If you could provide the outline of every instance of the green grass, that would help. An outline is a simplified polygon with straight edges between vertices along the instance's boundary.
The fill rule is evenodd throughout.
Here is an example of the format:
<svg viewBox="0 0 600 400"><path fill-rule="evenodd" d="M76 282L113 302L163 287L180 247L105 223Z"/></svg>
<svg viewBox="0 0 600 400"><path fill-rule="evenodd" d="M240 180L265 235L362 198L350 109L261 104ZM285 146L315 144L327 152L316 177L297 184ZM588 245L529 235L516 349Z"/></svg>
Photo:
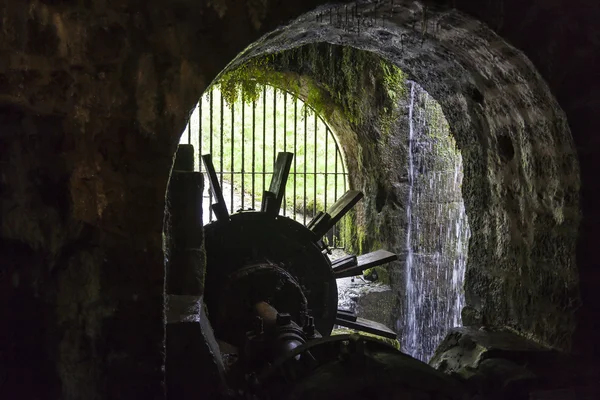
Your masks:
<svg viewBox="0 0 600 400"><path fill-rule="evenodd" d="M250 194L254 185L257 203L261 201L263 191L268 189L272 177L273 165L278 152L287 151L295 153L286 189L285 207L290 213L294 208L302 213L306 201L308 215L313 215L314 210L319 211L331 206L344 192L347 181L345 175L332 175L336 170L340 173L344 172L344 162L339 154L336 158L334 137L321 119L315 116L311 109L289 94L284 108L284 93L277 90L276 106L273 87L266 86L266 96L261 95L254 105L245 104L239 99L232 107L224 100L221 108L221 94L217 86L212 93L212 126L210 97L208 93L203 96L200 105L202 112L196 108L181 138L181 143L187 143L191 132L191 142L197 151L200 149L199 138L200 127L202 132L201 154L211 153L217 173L223 172L223 181L233 184L240 194L243 186L245 194ZM196 170L198 170L198 158L196 158ZM252 176L254 172L255 179L253 184ZM337 178L337 192L335 185Z"/></svg>

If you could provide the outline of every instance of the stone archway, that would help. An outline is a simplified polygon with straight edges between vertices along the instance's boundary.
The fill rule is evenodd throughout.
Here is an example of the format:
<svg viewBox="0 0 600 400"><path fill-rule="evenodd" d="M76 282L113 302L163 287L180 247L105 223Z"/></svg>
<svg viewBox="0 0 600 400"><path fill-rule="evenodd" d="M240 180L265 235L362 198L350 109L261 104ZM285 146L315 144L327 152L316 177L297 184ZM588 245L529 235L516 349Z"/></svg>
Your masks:
<svg viewBox="0 0 600 400"><path fill-rule="evenodd" d="M252 45L229 65L232 69L252 58L317 41L350 46L375 53L395 64L426 89L441 104L463 156L465 172L463 194L472 229L465 286L467 298L467 315L472 323L510 328L550 346L569 350L575 326L574 312L579 302L575 249L579 218L578 198L579 174L576 154L566 118L544 81L527 58L481 23L455 10L431 9L417 2L395 2L388 5L362 4L355 9L345 5L315 10L274 31Z"/></svg>
<svg viewBox="0 0 600 400"><path fill-rule="evenodd" d="M0 7L3 16L1 49L9 55L0 66L3 128L0 139L2 225L0 248L8 263L3 264L0 285L3 296L1 317L8 329L1 343L8 345L0 360L10 366L6 390L22 397L105 398L136 397L163 398L164 360L163 297L164 267L160 248L165 188L178 136L199 94L231 59L258 36L317 6L322 1L246 2L247 7L234 7L234 1L200 2L151 0L141 5L138 1L90 2L89 8L66 2L34 1L29 2L5 1ZM598 140L595 130L600 120L597 108L600 83L595 77L598 61L597 22L600 4L591 3L580 9L567 0L501 1L497 6L468 0L440 1L430 3L446 3L487 24L528 56L543 76L566 113L577 147L582 178L581 203L583 218L576 252L583 304L577 316L576 348L592 355L597 352L596 337L600 305L596 291L600 281L596 243L600 194ZM435 96L457 104L455 119L486 121L477 107L478 91L454 91L457 87L440 87ZM482 157L469 173L482 177L496 143L488 136L487 144L478 150L467 142L462 149ZM489 287L504 294L508 285L495 280L488 265L475 295ZM469 61L470 53L454 46L462 61L451 68L458 73L480 68ZM473 186L473 193L499 200L501 185ZM503 321L513 319L503 304L485 304L485 309ZM492 227L509 227L485 214L478 223L491 236ZM486 74L475 76L463 88L484 88ZM427 55L407 61L409 72L428 62ZM460 27L459 19L454 27L476 33L481 26L477 22ZM425 83L437 70L420 69L423 75L413 77ZM572 310L568 294L554 304ZM509 140L499 139L504 154L511 155ZM572 155L564 158L566 171L575 164ZM541 231L539 243L552 243ZM45 377L37 386L28 384L39 376ZM540 247L536 251L553 253L555 249ZM527 324L531 330L541 331L533 322ZM561 146L572 152L571 141ZM515 315L514 320L523 320L527 315ZM577 204L577 195L566 202ZM573 242L573 232L564 234Z"/></svg>

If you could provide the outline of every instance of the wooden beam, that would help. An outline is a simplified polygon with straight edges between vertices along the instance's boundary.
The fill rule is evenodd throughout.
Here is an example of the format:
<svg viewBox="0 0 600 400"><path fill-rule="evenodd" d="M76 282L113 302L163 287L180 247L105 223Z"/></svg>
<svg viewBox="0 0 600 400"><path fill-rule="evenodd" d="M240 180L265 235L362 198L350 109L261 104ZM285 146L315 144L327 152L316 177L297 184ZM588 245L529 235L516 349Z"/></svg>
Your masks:
<svg viewBox="0 0 600 400"><path fill-rule="evenodd" d="M362 274L364 270L377 266L385 264L398 259L398 255L381 249L376 251L363 255L357 257L357 264L352 267L349 263L347 268L334 268L334 277L337 279L354 276Z"/></svg>
<svg viewBox="0 0 600 400"><path fill-rule="evenodd" d="M337 312L336 318L354 322L358 319L356 313L348 311L338 309Z"/></svg>
<svg viewBox="0 0 600 400"><path fill-rule="evenodd" d="M311 230L319 237L324 236L332 227L336 225L347 212L351 210L354 205L364 196L362 192L353 190L349 190L322 216L319 221L315 221L315 223Z"/></svg>
<svg viewBox="0 0 600 400"><path fill-rule="evenodd" d="M269 190L265 192L261 206L261 210L275 216L279 214L285 191L286 185L294 154L289 152L279 152L275 163L273 176L270 185ZM272 195L267 196L268 192Z"/></svg>
<svg viewBox="0 0 600 400"><path fill-rule="evenodd" d="M358 264L357 257L354 255L348 255L332 261L332 268L334 272L334 273L342 271L351 268L356 267Z"/></svg>
<svg viewBox="0 0 600 400"><path fill-rule="evenodd" d="M229 215L223 195L219 182L216 171L213 164L211 154L206 154L202 156L203 162L208 175L212 193L214 198L215 202L211 207L214 212L216 217L218 221L225 221L229 220Z"/></svg>

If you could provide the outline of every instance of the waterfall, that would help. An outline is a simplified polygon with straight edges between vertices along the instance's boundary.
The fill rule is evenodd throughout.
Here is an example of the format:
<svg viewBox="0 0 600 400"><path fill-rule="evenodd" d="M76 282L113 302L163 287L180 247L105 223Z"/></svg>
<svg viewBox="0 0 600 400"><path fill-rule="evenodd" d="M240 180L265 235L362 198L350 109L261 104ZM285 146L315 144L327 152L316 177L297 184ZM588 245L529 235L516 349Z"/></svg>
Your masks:
<svg viewBox="0 0 600 400"><path fill-rule="evenodd" d="M461 325L461 310L464 305L463 282L467 257L467 249L470 233L461 193L462 173L462 159L457 149L439 104L414 82L409 82L410 90L408 109L408 183L406 251L404 316L397 322L402 332L401 342L403 351L418 359L427 362L433 354L436 347L451 327Z"/></svg>
<svg viewBox="0 0 600 400"><path fill-rule="evenodd" d="M404 336L402 339L402 347L405 352L416 357L417 337L417 308L415 302L419 300L415 292L416 288L412 280L413 272L413 249L411 243L411 238L413 229L412 222L412 208L413 198L414 176L413 149L414 127L413 120L415 84L411 83L409 110L409 147L408 155L409 161L409 175L408 173L409 191L407 205L407 221L406 248L407 252L406 265L406 294L407 300L406 327Z"/></svg>

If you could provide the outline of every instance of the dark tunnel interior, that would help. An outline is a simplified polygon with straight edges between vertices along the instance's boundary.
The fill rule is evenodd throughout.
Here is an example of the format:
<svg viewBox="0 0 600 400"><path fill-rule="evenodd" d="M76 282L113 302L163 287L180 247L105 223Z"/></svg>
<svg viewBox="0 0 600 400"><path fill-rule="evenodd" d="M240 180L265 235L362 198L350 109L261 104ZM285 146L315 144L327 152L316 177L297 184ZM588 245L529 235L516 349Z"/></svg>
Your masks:
<svg viewBox="0 0 600 400"><path fill-rule="evenodd" d="M600 334L600 270L595 249L600 213L600 144L596 130L599 123L600 4L545 0L471 2L467 0L278 1L274 0L119 0L0 0L0 321L0 399L379 399L599 399L598 338Z"/></svg>

